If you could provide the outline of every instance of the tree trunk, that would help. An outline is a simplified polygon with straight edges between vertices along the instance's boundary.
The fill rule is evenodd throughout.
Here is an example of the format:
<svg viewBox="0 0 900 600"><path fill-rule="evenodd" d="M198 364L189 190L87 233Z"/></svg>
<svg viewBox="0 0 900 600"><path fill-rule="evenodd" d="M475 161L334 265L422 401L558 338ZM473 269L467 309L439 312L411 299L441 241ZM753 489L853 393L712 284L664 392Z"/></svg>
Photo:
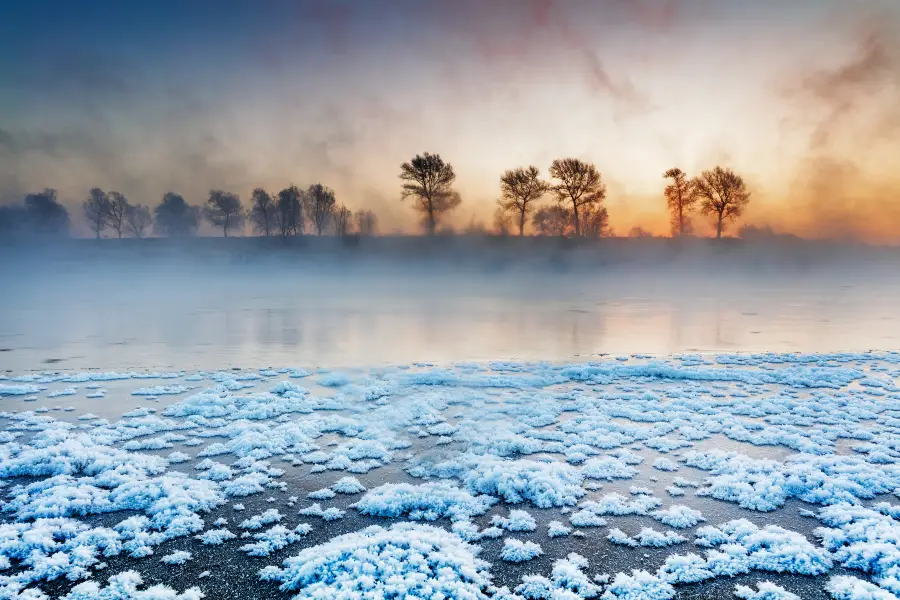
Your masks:
<svg viewBox="0 0 900 600"><path fill-rule="evenodd" d="M436 223L435 219L434 208L430 198L428 201L428 220L427 227L429 236L434 236L436 232Z"/></svg>
<svg viewBox="0 0 900 600"><path fill-rule="evenodd" d="M716 234L717 239L721 239L722 233L723 218L723 214L720 212L718 216L717 229L717 236Z"/></svg>
<svg viewBox="0 0 900 600"><path fill-rule="evenodd" d="M519 236L522 237L524 236L524 226L526 215L526 214L525 210L522 210L520 215L519 232Z"/></svg>
<svg viewBox="0 0 900 600"><path fill-rule="evenodd" d="M580 228L578 211L578 207L577 203L573 200L573 214L575 233L575 237L580 237Z"/></svg>

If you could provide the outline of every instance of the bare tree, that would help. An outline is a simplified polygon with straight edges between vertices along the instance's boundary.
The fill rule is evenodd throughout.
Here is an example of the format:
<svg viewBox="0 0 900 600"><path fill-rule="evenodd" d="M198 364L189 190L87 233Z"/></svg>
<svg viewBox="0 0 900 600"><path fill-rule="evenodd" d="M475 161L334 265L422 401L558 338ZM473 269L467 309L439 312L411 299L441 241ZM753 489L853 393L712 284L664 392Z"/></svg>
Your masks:
<svg viewBox="0 0 900 600"><path fill-rule="evenodd" d="M741 216L750 199L750 194L743 179L731 170L717 166L712 170L703 171L701 175L694 180L697 195L701 203L700 211L703 215L712 216L716 225L716 237L721 238L726 221L736 219Z"/></svg>
<svg viewBox="0 0 900 600"><path fill-rule="evenodd" d="M262 188L255 188L252 193L252 204L249 213L249 218L255 231L269 237L276 223L276 204L271 195Z"/></svg>
<svg viewBox="0 0 900 600"><path fill-rule="evenodd" d="M345 205L339 205L333 212L333 219L336 236L345 237L351 234L352 226L352 213Z"/></svg>
<svg viewBox="0 0 900 600"><path fill-rule="evenodd" d="M121 239L126 223L126 216L130 206L125 196L119 192L112 191L107 193L108 203L108 209L106 222L109 227L116 231L118 239Z"/></svg>
<svg viewBox="0 0 900 600"><path fill-rule="evenodd" d="M586 237L591 237L596 238L610 235L608 211L605 207L598 205L588 205L583 207L581 218L582 222L582 235Z"/></svg>
<svg viewBox="0 0 900 600"><path fill-rule="evenodd" d="M536 233L542 236L552 236L557 237L565 235L572 222L572 217L570 211L565 207L560 205L542 207L536 211L532 219L532 224Z"/></svg>
<svg viewBox="0 0 900 600"><path fill-rule="evenodd" d="M665 195L670 213L671 229L673 237L681 237L691 233L692 227L689 213L693 208L698 199L695 182L687 178L686 174L680 168L671 168L664 173L664 178L673 180L665 189Z"/></svg>
<svg viewBox="0 0 900 600"><path fill-rule="evenodd" d="M501 177L501 198L498 202L503 210L517 216L519 232L520 237L524 235L524 228L528 215L533 212L534 208L533 204L547 193L550 189L549 183L541 181L538 168L530 165L527 169L521 168L506 171Z"/></svg>
<svg viewBox="0 0 900 600"><path fill-rule="evenodd" d="M242 204L238 195L220 190L210 190L208 201L203 214L212 225L222 228L224 237L228 237L228 232L229 228L242 228L244 218L244 214Z"/></svg>
<svg viewBox="0 0 900 600"><path fill-rule="evenodd" d="M149 230L153 221L149 207L142 205L129 205L125 217L125 229L135 238L143 238Z"/></svg>
<svg viewBox="0 0 900 600"><path fill-rule="evenodd" d="M460 195L451 188L456 176L450 163L445 163L439 155L426 152L401 165L400 179L404 182L402 186L402 198L415 198L414 208L422 214L427 234L432 235L436 233L437 223L442 214L455 208L461 203Z"/></svg>
<svg viewBox="0 0 900 600"><path fill-rule="evenodd" d="M578 236L582 235L580 220L580 213L583 207L591 207L601 204L606 196L606 188L602 181L602 177L594 164L588 163L576 158L555 159L550 168L550 175L560 182L552 187L556 195L559 203L571 203L574 228L574 234Z"/></svg>
<svg viewBox="0 0 900 600"><path fill-rule="evenodd" d="M495 210L493 217L493 233L504 237L510 235L512 224L512 217L502 205ZM520 225L520 237L523 228Z"/></svg>
<svg viewBox="0 0 900 600"><path fill-rule="evenodd" d="M374 236L377 232L377 219L375 213L370 210L363 210L356 213L356 223L357 231L360 236Z"/></svg>
<svg viewBox="0 0 900 600"><path fill-rule="evenodd" d="M307 202L306 205L307 215L318 236L322 235L331 223L335 211L336 201L334 191L327 187L320 184L315 184L308 187L306 198Z"/></svg>
<svg viewBox="0 0 900 600"><path fill-rule="evenodd" d="M279 192L276 205L275 218L276 224L281 236L286 237L290 235L295 235L302 234L304 229L303 212L303 194L297 186L292 185Z"/></svg>
<svg viewBox="0 0 900 600"><path fill-rule="evenodd" d="M198 226L200 211L198 207L189 205L180 194L168 192L164 196L160 204L154 208L154 230L159 234L170 237L181 237L194 235Z"/></svg>
<svg viewBox="0 0 900 600"><path fill-rule="evenodd" d="M650 238L654 237L652 233L646 230L642 226L636 225L629 230L628 237L631 238Z"/></svg>
<svg viewBox="0 0 900 600"><path fill-rule="evenodd" d="M83 202L83 213L97 239L99 239L103 230L107 224L109 212L109 199L107 194L100 188L92 188L89 192L89 198Z"/></svg>

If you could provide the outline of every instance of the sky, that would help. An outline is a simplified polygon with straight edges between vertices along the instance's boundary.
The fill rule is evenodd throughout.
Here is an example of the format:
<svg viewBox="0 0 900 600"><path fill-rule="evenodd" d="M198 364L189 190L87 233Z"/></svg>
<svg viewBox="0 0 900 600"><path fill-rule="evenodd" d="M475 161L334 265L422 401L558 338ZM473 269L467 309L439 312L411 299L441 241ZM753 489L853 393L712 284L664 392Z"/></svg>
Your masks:
<svg viewBox="0 0 900 600"><path fill-rule="evenodd" d="M419 219L400 198L399 165L419 152L437 152L454 166L463 203L450 222L461 229L473 220L490 224L503 170L535 164L545 176L552 159L571 156L595 162L606 180L611 224L620 235L637 225L659 234L667 231L662 172L676 165L692 175L721 163L745 177L753 195L744 222L811 237L848 237L900 243L900 3L892 0L300 0L100 0L23 2L0 0L0 202L20 202L25 193L52 186L75 214L91 186L124 192L132 202L155 205L167 190L182 193L191 203L203 204L211 188L233 190L246 200L255 186L275 192L289 184L325 183L352 209L375 209L383 232L416 231Z"/></svg>

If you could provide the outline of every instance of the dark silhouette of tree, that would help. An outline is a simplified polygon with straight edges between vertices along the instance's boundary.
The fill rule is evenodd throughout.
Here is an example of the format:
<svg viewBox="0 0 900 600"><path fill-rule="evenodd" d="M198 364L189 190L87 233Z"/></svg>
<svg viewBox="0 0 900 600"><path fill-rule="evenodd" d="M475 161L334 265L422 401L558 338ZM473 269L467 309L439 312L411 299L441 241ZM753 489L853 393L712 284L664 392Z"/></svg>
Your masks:
<svg viewBox="0 0 900 600"><path fill-rule="evenodd" d="M591 237L596 238L610 235L608 212L605 207L598 205L585 205L583 209L581 217L582 223L582 235L586 237Z"/></svg>
<svg viewBox="0 0 900 600"><path fill-rule="evenodd" d="M664 178L673 180L665 189L665 195L670 213L671 229L673 237L680 237L688 235L693 231L689 213L693 208L698 199L695 183L679 168L671 168L664 173Z"/></svg>
<svg viewBox="0 0 900 600"><path fill-rule="evenodd" d="M532 224L537 235L544 236L552 236L557 237L565 235L567 230L572 223L572 216L570 211L565 207L560 205L542 207L535 212L532 218Z"/></svg>
<svg viewBox="0 0 900 600"><path fill-rule="evenodd" d="M306 196L307 201L306 205L307 215L318 236L321 236L330 225L335 212L336 201L334 191L320 184L309 185Z"/></svg>
<svg viewBox="0 0 900 600"><path fill-rule="evenodd" d="M402 186L402 199L414 198L414 208L422 214L424 225L428 234L433 236L436 232L438 219L445 213L459 206L462 198L451 188L456 176L450 163L445 163L439 155L426 152L401 165L400 179L404 182Z"/></svg>
<svg viewBox="0 0 900 600"><path fill-rule="evenodd" d="M500 236L509 236L512 228L512 217L502 205L495 210L493 217L493 233ZM521 237L523 227L520 226L520 235Z"/></svg>
<svg viewBox="0 0 900 600"><path fill-rule="evenodd" d="M142 205L129 205L125 217L125 230L134 237L140 239L145 237L149 230L153 222L152 216L149 207Z"/></svg>
<svg viewBox="0 0 900 600"><path fill-rule="evenodd" d="M642 227L638 225L631 228L628 235L629 238L650 238L654 237L652 233L642 228Z"/></svg>
<svg viewBox="0 0 900 600"><path fill-rule="evenodd" d="M207 202L204 212L205 217L212 225L222 228L224 237L228 237L228 232L229 228L236 228L240 230L243 226L244 216L243 206L238 195L220 190L211 190Z"/></svg>
<svg viewBox="0 0 900 600"><path fill-rule="evenodd" d="M67 209L57 201L57 193L55 189L46 188L43 192L27 195L24 200L24 218L26 231L33 234L58 236L69 235L69 215Z"/></svg>
<svg viewBox="0 0 900 600"><path fill-rule="evenodd" d="M538 168L532 165L526 168L518 168L514 170L507 170L501 177L501 197L498 203L503 210L517 217L519 232L520 237L524 235L524 228L528 215L534 211L534 203L546 194L550 189L549 183L541 181Z"/></svg>
<svg viewBox="0 0 900 600"><path fill-rule="evenodd" d="M363 210L356 213L356 225L357 231L360 236L374 236L377 232L377 218L374 212L370 210Z"/></svg>
<svg viewBox="0 0 900 600"><path fill-rule="evenodd" d="M106 220L106 224L111 228L116 231L118 239L121 239L126 223L126 216L130 207L129 203L124 195L115 191L107 192L108 210Z"/></svg>
<svg viewBox="0 0 900 600"><path fill-rule="evenodd" d="M350 235L352 228L352 213L345 205L340 205L333 212L333 220L335 228L335 235L342 237Z"/></svg>
<svg viewBox="0 0 900 600"><path fill-rule="evenodd" d="M107 226L110 209L110 204L108 196L101 188L92 188L89 192L89 197L84 201L82 206L84 215L92 231L95 235L96 239L100 239L102 231Z"/></svg>
<svg viewBox="0 0 900 600"><path fill-rule="evenodd" d="M693 180L700 203L700 214L713 217L716 227L716 238L721 238L726 221L738 219L749 202L750 195L742 178L729 169L717 166L712 170L703 171L701 175Z"/></svg>
<svg viewBox="0 0 900 600"><path fill-rule="evenodd" d="M249 218L255 231L269 237L275 225L276 219L276 204L271 195L262 188L255 188L252 193L252 204L249 213Z"/></svg>
<svg viewBox="0 0 900 600"><path fill-rule="evenodd" d="M303 214L303 195L300 189L293 185L280 191L278 195L275 214L277 227L282 237L302 234L304 229Z"/></svg>
<svg viewBox="0 0 900 600"><path fill-rule="evenodd" d="M154 222L154 229L158 234L169 237L182 237L194 235L199 224L200 211L198 207L188 205L181 195L169 192L165 194L162 201L154 210L155 217Z"/></svg>
<svg viewBox="0 0 900 600"><path fill-rule="evenodd" d="M602 181L602 177L594 164L588 163L576 158L555 159L550 168L550 176L560 182L551 187L560 203L571 204L574 229L574 234L578 236L582 235L580 219L582 207L593 207L602 203L606 196L606 188Z"/></svg>

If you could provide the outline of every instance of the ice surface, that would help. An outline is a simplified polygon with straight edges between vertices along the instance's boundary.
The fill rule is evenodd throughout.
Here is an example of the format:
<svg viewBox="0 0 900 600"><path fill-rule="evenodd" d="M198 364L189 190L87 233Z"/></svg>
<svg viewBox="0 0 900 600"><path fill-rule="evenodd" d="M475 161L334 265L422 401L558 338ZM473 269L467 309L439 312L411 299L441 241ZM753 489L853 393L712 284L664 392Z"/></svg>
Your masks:
<svg viewBox="0 0 900 600"><path fill-rule="evenodd" d="M114 598L120 588L135 598L191 598L200 591L144 586L134 570L105 586L96 574L123 561L148 576L170 563L202 566L207 552L246 559L300 551L303 561L262 572L301 597L363 597L396 584L413 590L438 589L447 597L496 599L671 598L684 587L745 574L813 577L820 592L839 599L900 597L900 353L882 354L796 355L773 354L598 360L583 364L511 363L348 370L348 374L317 371L304 388L296 384L300 369L227 370L199 373L32 373L2 378L4 430L0 432L0 516L0 598L41 597L39 589L51 580L58 596ZM569 545L584 544L635 561L618 563L606 584L587 576L587 561L576 555L558 559ZM736 597L775 600L793 597L771 582L740 582ZM49 398L99 388L102 383L106 398L100 402L75 393L73 414L51 404ZM491 574L538 565L506 590L491 585ZM379 565L353 583L342 574ZM144 393L157 397L158 409L143 407ZM477 559L482 544L494 565ZM135 389L154 377L166 382ZM531 561L520 568L506 561Z"/></svg>

